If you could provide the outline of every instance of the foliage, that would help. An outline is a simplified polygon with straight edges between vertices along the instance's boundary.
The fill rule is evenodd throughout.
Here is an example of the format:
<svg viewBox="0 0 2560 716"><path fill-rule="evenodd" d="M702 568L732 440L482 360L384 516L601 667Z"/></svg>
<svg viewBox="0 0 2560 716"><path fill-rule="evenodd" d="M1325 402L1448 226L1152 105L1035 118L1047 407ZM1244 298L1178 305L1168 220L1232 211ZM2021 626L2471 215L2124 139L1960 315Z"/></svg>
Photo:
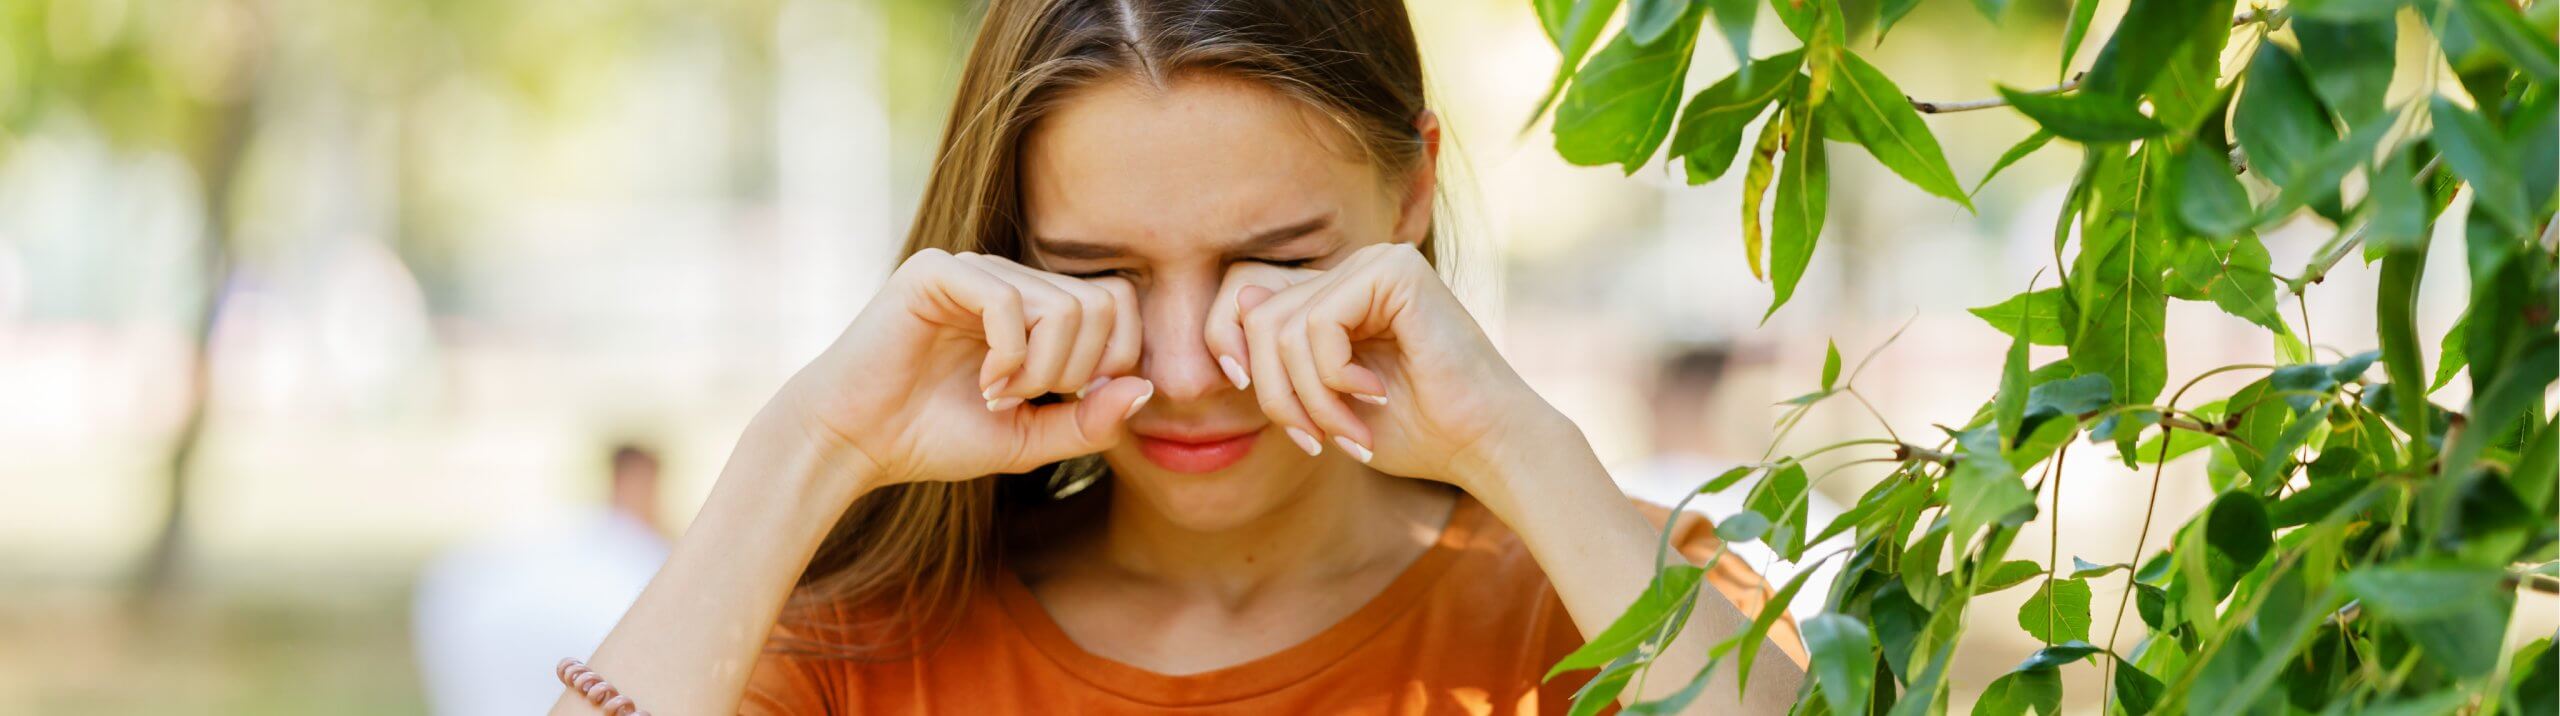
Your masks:
<svg viewBox="0 0 2560 716"><path fill-rule="evenodd" d="M1918 189L1972 209L1924 115L2005 106L2040 128L1993 164L1992 173L2059 140L2078 146L2081 162L2053 234L2056 284L1973 311L2011 340L1996 395L1930 447L1892 437L1844 442L1738 469L1700 488L1714 493L1765 471L1722 534L1731 541L1765 541L1790 561L1836 534L1855 546L1808 560L1844 562L1822 615L1803 624L1812 663L1797 712L1920 714L1945 710L1949 665L1973 595L2034 583L2016 623L2048 647L1985 687L1976 714L2054 713L2064 700L2060 668L2103 669L2107 708L2127 713L2425 712L2550 713L2556 676L2549 639L2512 651L2502 643L2519 590L2558 591L2560 435L2544 401L2556 378L2554 215L2560 167L2552 0L2326 0L2241 9L2233 0L2132 0L2083 73L2052 89L1997 88L1997 101L1914 102L1858 50L1873 46L1917 1L1773 0L1764 4L1801 46L1753 59L1748 39L1761 4L1745 0L1629 0L1616 34L1605 34L1616 1L1536 0L1538 14L1564 54L1553 132L1568 161L1638 170L1664 151L1697 184L1724 177L1759 120L1744 171L1743 249L1780 309L1798 286L1824 226L1831 143L1852 144ZM2064 488L2057 455L2084 440L2159 484L2165 462L2203 452L2216 499L2168 535L2141 534L2121 562L2008 559L2017 532ZM1576 711L1611 701L1678 629L1697 592L1695 568L1671 566L1609 632L1557 667L1606 669ZM2357 251L2379 276L2371 350L2321 363L2279 311ZM2289 364L2224 366L2171 382L2164 324L2171 299L2206 303L2269 332ZM1827 526L1806 521L1806 461L1829 451L1881 451L1896 470ZM2419 336L2412 316L2431 242L2456 241L2470 275L2435 277L2468 286L2467 317L2446 336ZM2287 275L2273 266L2258 232L2296 220L2336 227L2308 264ZM1716 668L1747 671L1770 619L1711 648L1714 661L1686 688L1631 711L1677 711ZM1679 102L1691 56L1710 27L1727 39L1742 68ZM1788 402L1780 436L1817 403L1854 390L1856 371L1841 379L1835 347L1818 391ZM2066 74L2095 17L2095 0L2077 0L2063 23ZM2133 635L2091 613L2092 594L2110 593L2139 613ZM2202 378L2226 374L2255 379L2227 396L2194 394ZM2443 406L2427 397L2467 370L2468 404ZM2062 346L2068 358L2031 366L2028 345ZM2442 361L2431 373L2420 346L2438 344ZM1997 21L2007 2L1973 3ZM2416 91L2390 94L2396 75Z"/></svg>

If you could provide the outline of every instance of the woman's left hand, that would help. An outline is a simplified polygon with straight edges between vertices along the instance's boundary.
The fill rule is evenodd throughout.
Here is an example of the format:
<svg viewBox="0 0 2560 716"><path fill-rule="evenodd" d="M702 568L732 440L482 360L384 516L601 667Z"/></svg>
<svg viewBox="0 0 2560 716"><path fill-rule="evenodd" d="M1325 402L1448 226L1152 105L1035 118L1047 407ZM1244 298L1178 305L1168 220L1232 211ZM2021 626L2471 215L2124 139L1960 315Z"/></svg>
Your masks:
<svg viewBox="0 0 2560 716"><path fill-rule="evenodd" d="M1474 492L1470 479L1495 467L1509 449L1544 441L1570 425L1513 371L1426 259L1411 244L1387 243L1359 248L1330 269L1293 276L1285 286L1248 285L1219 292L1234 297L1236 310L1215 310L1207 346L1217 355L1238 357L1261 408L1274 420L1387 473L1449 482ZM1233 319L1241 331L1213 324Z"/></svg>

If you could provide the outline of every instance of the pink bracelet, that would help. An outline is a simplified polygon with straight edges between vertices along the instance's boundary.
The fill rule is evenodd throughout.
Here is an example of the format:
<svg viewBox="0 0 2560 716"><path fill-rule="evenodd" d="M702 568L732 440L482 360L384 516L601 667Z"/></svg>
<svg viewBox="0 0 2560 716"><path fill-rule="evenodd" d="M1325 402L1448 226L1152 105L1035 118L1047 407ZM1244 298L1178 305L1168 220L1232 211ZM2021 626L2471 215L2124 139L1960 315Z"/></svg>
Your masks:
<svg viewBox="0 0 2560 716"><path fill-rule="evenodd" d="M649 712L641 709L627 696L622 694L582 662L574 658L563 658L554 671L564 685L581 694L583 698L610 716L649 716Z"/></svg>

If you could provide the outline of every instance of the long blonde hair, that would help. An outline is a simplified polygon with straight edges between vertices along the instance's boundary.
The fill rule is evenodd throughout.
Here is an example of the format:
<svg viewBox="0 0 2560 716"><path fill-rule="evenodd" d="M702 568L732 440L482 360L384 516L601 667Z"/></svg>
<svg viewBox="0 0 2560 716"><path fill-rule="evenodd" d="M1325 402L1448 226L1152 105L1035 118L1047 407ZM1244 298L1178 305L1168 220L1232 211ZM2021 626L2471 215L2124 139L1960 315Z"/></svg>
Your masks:
<svg viewBox="0 0 2560 716"><path fill-rule="evenodd" d="M1183 72L1218 72L1258 80L1318 110L1352 137L1359 151L1387 176L1400 176L1432 158L1417 124L1427 110L1419 53L1406 11L1399 0L991 0L965 67L935 164L902 256L928 248L995 254L1028 262L1021 229L1016 161L1022 135L1071 90L1107 79L1134 78L1161 88ZM856 499L817 550L781 620L797 638L776 640L779 649L858 658L899 658L939 637L991 569L1004 544L1092 517L1109 490L1108 469L1092 456L1042 467L1029 476L991 476L967 481L901 484ZM1434 257L1437 243L1426 233L1421 250Z"/></svg>

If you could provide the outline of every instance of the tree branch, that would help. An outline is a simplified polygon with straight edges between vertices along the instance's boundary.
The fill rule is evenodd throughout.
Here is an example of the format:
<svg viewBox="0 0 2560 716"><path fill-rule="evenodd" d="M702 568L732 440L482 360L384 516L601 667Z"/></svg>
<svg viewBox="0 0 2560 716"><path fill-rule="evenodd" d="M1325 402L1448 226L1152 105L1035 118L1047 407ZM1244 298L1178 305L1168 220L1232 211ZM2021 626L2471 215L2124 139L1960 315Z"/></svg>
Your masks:
<svg viewBox="0 0 2560 716"><path fill-rule="evenodd" d="M1997 97L1977 100L1942 102L1918 100L1906 97L1919 112L1932 114L1971 111L2006 106L2010 103L2004 98ZM2087 73L2083 72L2075 75L2069 80L2051 87L2021 91L2026 94L2057 94L2070 91L2077 88Z"/></svg>

